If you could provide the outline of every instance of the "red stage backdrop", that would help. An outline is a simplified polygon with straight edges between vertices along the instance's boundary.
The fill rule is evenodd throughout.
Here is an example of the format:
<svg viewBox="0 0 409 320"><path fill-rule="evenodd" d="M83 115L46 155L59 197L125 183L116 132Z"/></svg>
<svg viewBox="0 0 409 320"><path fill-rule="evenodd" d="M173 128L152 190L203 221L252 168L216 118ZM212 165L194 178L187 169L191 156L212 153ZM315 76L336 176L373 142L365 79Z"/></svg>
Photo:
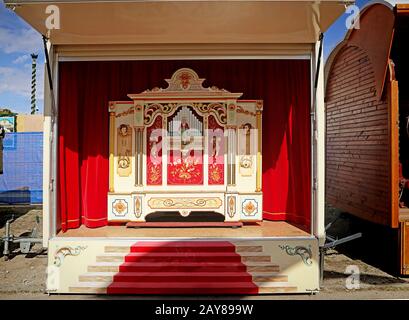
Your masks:
<svg viewBox="0 0 409 320"><path fill-rule="evenodd" d="M168 78L178 69L184 67L193 68L201 78L206 78L205 86L214 85L233 92L243 92L243 99L264 99L263 124L263 167L264 219L285 220L299 225L309 230L311 210L310 205L310 63L306 60L202 60L198 61L125 61L103 62L61 62L59 72L59 166L58 211L62 229L76 228L83 224L89 227L106 226L108 178L108 100L128 100L127 94L140 92L148 88L168 86L163 79Z"/></svg>

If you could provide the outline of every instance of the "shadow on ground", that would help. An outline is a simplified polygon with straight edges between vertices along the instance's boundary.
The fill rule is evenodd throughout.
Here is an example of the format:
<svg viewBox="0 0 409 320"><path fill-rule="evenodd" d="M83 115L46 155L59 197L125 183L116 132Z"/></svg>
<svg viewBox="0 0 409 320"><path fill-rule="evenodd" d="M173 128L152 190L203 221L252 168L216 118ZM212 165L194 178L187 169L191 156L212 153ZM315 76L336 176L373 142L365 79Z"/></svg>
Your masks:
<svg viewBox="0 0 409 320"><path fill-rule="evenodd" d="M326 218L328 222L332 220L339 214L339 218L326 232L334 238L340 238L360 232L362 233L362 237L340 245L335 248L338 252L345 255L354 260L360 260L381 270L394 276L398 276L400 271L399 260L400 255L399 246L399 238L398 229L393 229L383 226L371 223L355 217L347 213L340 213L333 209L328 209Z"/></svg>
<svg viewBox="0 0 409 320"><path fill-rule="evenodd" d="M392 277L377 275L361 274L359 279L361 283L364 283L370 285L381 285L400 284L404 284L407 282L402 279ZM347 275L345 273L333 271L324 271L324 279L345 279Z"/></svg>

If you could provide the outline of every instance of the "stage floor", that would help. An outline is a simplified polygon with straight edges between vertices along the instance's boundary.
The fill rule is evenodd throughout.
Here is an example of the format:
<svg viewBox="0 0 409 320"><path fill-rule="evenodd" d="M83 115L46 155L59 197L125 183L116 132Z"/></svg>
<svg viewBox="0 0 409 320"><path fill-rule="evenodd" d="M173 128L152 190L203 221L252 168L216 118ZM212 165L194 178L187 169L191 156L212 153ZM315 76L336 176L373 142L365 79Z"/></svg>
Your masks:
<svg viewBox="0 0 409 320"><path fill-rule="evenodd" d="M71 229L64 233L60 232L57 237L86 237L131 238L220 238L249 238L300 237L311 237L310 234L293 225L283 221L264 221L260 223L245 225L243 227L234 229L230 227L222 228L214 228L210 227L202 228L128 228L125 226L109 226L93 229L82 226L77 229Z"/></svg>

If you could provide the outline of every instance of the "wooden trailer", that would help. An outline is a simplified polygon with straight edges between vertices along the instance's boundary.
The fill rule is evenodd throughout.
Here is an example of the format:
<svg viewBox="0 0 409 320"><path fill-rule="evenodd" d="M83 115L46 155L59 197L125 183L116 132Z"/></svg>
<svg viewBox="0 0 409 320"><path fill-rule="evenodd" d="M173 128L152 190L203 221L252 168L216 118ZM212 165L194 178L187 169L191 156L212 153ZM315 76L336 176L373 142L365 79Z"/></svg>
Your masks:
<svg viewBox="0 0 409 320"><path fill-rule="evenodd" d="M49 272L46 289L51 293L152 294L248 294L294 292L310 293L318 291L321 266L320 248L325 242L324 219L324 82L319 37L345 10L344 3L337 1L152 1L6 0L6 5L47 38L50 73L45 86L44 160L44 246L48 246ZM45 23L49 4L60 12L60 28L47 30ZM222 134L212 138L204 132L211 127ZM185 147L190 143L197 152L198 162ZM158 144L166 141L168 147L159 151ZM163 130L160 136L151 135L154 129ZM196 130L193 136L184 135L192 128ZM183 157L173 162L175 152Z"/></svg>
<svg viewBox="0 0 409 320"><path fill-rule="evenodd" d="M326 198L329 204L365 220L399 230L399 242L392 250L400 250L400 274L409 275L409 225L407 187L405 177L409 177L409 132L408 127L409 105L409 66L408 62L409 50L407 42L409 34L409 5L399 4L393 7L388 3L377 3L366 6L362 11L360 18L360 29L352 29L328 57L325 68L326 90L325 104L326 108Z"/></svg>

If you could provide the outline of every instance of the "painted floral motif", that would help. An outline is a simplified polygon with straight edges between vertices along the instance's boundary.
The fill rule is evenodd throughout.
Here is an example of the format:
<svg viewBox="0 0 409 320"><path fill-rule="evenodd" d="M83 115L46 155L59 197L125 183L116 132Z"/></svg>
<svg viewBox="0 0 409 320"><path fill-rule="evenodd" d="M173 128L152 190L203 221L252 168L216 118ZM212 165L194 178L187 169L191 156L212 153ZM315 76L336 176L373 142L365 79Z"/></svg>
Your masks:
<svg viewBox="0 0 409 320"><path fill-rule="evenodd" d="M209 184L223 184L224 178L224 169L222 165L214 164L209 164Z"/></svg>
<svg viewBox="0 0 409 320"><path fill-rule="evenodd" d="M172 155L170 161L168 165L168 184L174 185L187 184L203 184L203 169L202 162L200 157L189 156L185 158L179 157L172 159Z"/></svg>
<svg viewBox="0 0 409 320"><path fill-rule="evenodd" d="M116 211L120 214L121 214L126 210L127 206L120 200L113 206Z"/></svg>
<svg viewBox="0 0 409 320"><path fill-rule="evenodd" d="M148 183L148 184L153 185L160 185L161 183L162 174L161 170L162 170L161 166L148 163L147 169Z"/></svg>
<svg viewBox="0 0 409 320"><path fill-rule="evenodd" d="M248 202L245 207L245 211L246 213L251 214L255 211L256 207L254 206L253 202Z"/></svg>
<svg viewBox="0 0 409 320"><path fill-rule="evenodd" d="M258 205L256 200L252 199L247 199L243 201L242 206L242 212L247 216L253 216L257 214L258 210Z"/></svg>
<svg viewBox="0 0 409 320"><path fill-rule="evenodd" d="M209 137L208 138L209 142L208 151L209 149L208 168L208 185L220 185L224 184L224 134L223 127L218 124L212 114L208 118Z"/></svg>
<svg viewBox="0 0 409 320"><path fill-rule="evenodd" d="M184 72L180 74L179 78L181 85L182 88L185 89L189 88L191 79L191 75L189 73L185 72Z"/></svg>

